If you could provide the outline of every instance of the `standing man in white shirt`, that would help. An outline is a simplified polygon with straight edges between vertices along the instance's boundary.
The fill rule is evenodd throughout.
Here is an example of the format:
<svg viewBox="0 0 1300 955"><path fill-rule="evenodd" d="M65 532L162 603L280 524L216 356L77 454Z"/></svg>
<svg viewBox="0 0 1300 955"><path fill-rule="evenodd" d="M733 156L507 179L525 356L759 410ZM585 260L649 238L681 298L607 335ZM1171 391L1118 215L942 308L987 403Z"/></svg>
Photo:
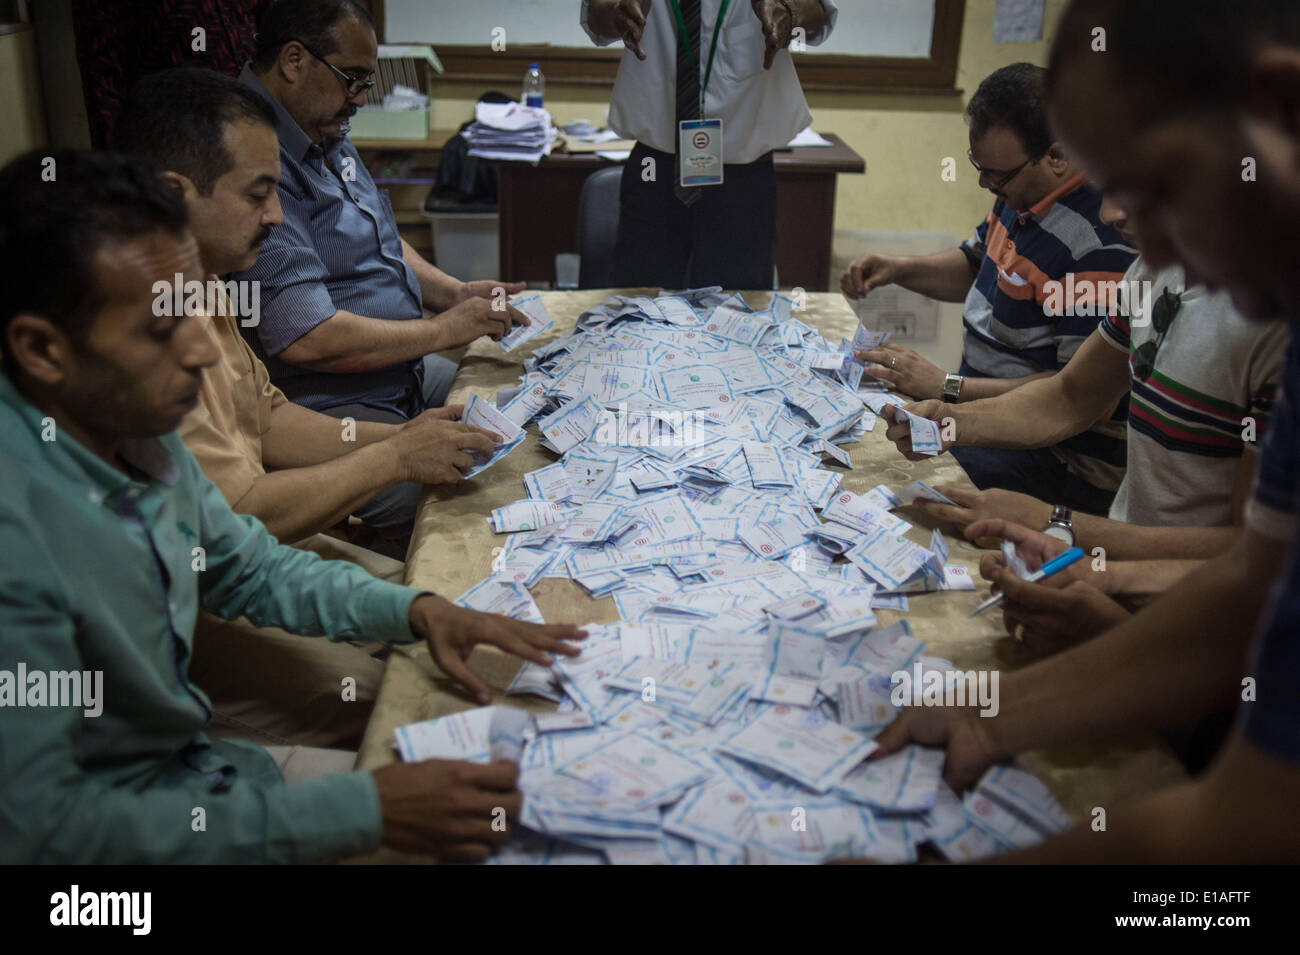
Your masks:
<svg viewBox="0 0 1300 955"><path fill-rule="evenodd" d="M772 153L809 125L812 120L789 51L792 41L816 46L828 39L838 15L833 0L582 0L581 23L593 42L603 47L621 39L626 49L614 84L609 123L616 132L638 142L625 165L620 190L620 219L615 251L615 285L684 288L716 285L736 289L761 289L773 287L777 188Z"/></svg>

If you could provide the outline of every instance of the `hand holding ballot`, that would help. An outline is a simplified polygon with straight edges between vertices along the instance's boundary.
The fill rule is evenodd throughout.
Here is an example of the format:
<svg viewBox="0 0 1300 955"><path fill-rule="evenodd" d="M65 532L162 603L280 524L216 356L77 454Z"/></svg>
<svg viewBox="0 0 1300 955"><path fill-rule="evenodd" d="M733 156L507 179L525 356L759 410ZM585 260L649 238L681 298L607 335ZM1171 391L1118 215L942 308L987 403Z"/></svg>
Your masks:
<svg viewBox="0 0 1300 955"><path fill-rule="evenodd" d="M1112 582L1107 573L1092 570L1090 560L1080 560L1056 574L1037 582L1022 579L1000 555L988 554L981 559L980 573L1005 595L1002 604L1004 626L1008 634L1043 652L1054 652L1099 634L1129 618L1129 611L1107 595L1104 588ZM1065 543L1059 539L1007 521L994 519L975 522L965 530L971 540L987 537L1011 542L1031 573L1067 550Z"/></svg>
<svg viewBox="0 0 1300 955"><path fill-rule="evenodd" d="M433 484L450 484L461 481L474 466L473 454L491 455L500 436L490 430L462 422L463 406L457 405L428 410L405 424L389 440L394 446L399 466L405 475L404 480Z"/></svg>
<svg viewBox="0 0 1300 955"><path fill-rule="evenodd" d="M530 320L524 313L504 301L503 297L486 298L475 295L465 299L442 313L432 320L439 328L441 335L438 350L444 350L469 344L486 335L495 340L505 338L515 326L529 326Z"/></svg>
<svg viewBox="0 0 1300 955"><path fill-rule="evenodd" d="M412 632L426 640L434 661L444 672L472 691L480 703L488 704L492 699L488 685L466 666L466 661L477 644L488 644L544 667L551 666L553 652L574 658L581 650L570 642L583 639L587 633L573 625L539 625L499 615L457 607L442 597L426 595L415 600L410 607L410 623Z"/></svg>
<svg viewBox="0 0 1300 955"><path fill-rule="evenodd" d="M955 442L945 439L942 428L944 420L949 414L949 406L938 400L928 400L900 407L896 405L884 405L882 413L890 423L885 436L894 443L905 457L913 461L919 461L946 451Z"/></svg>

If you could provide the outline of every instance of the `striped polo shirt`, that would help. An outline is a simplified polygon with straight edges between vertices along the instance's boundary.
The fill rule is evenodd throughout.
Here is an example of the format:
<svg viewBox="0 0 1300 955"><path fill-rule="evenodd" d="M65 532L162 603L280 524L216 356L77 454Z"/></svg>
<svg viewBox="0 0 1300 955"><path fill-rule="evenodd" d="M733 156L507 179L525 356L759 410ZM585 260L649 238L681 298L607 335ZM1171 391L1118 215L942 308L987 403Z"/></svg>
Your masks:
<svg viewBox="0 0 1300 955"><path fill-rule="evenodd" d="M1111 308L1117 284L1137 254L1115 229L1100 222L1100 195L1085 185L1082 174L1072 177L1026 212L1017 212L1000 199L962 249L978 273L964 304L963 373L978 377L1014 378L1061 369ZM1055 446L1052 451L1076 476L1102 491L1113 492L1119 485L1125 469L1124 423L1127 405L1122 401L1111 418Z"/></svg>
<svg viewBox="0 0 1300 955"><path fill-rule="evenodd" d="M282 174L278 188L284 223L272 229L253 267L231 277L261 282L261 321L256 327L243 332L269 371L273 382L290 400L317 411L358 403L412 417L423 410L419 361L408 361L372 371L347 374L317 371L284 362L277 357L284 349L341 310L373 318L399 321L424 319L420 287L414 274L403 258L401 239L387 194L377 187L352 143L343 134L316 146L247 66L239 79L269 102L276 114Z"/></svg>
<svg viewBox="0 0 1300 955"><path fill-rule="evenodd" d="M1232 494L1241 456L1263 438L1280 380L1287 335L1286 323L1250 321L1235 310L1227 292L1208 293L1203 286L1185 287L1184 272L1177 266L1154 272L1139 259L1125 276L1125 288L1146 287L1142 301L1153 304L1166 289L1180 294L1180 305L1157 351L1151 375L1144 381L1133 375L1128 424L1128 471L1111 510L1111 518L1136 524L1166 526L1225 526L1233 523ZM1098 325L1102 340L1128 353L1131 370L1136 350L1157 337L1147 306L1135 307L1127 296L1123 305Z"/></svg>

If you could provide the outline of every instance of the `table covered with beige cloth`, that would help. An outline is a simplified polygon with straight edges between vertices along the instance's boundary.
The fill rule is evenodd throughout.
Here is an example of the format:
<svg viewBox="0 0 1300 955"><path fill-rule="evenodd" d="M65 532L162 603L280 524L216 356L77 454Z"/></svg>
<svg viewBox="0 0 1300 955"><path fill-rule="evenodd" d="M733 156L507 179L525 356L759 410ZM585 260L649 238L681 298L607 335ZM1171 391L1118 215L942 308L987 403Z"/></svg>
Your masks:
<svg viewBox="0 0 1300 955"><path fill-rule="evenodd" d="M494 551L502 542L486 519L492 510L527 496L522 475L558 460L539 445L535 423L522 445L478 476L454 486L429 488L422 502L406 564L406 583L454 599L490 574ZM1040 775L1074 819L1089 819L1092 807L1112 807L1121 800L1186 778L1180 764L1156 737L1147 737L1124 744L1090 744L1025 754L1024 763ZM905 617L927 654L948 659L960 669L1013 669L1031 660L1021 645L1003 632L1000 612L973 619L968 615L988 589L978 574L980 550L949 530L950 561L966 566L980 590L911 595L909 612L876 611L880 627ZM477 706L472 697L437 670L423 644L392 654L358 761L362 768L376 768L395 761L394 728ZM464 355L448 403L464 403L472 392L491 401L499 388L516 384L523 373L521 362L534 348L571 333L578 315L614 294L654 293L654 289L541 293L555 328L509 354L487 338L476 342ZM882 419L859 443L845 445L854 468L826 465L842 472L842 487L859 494L881 483L895 490L915 480L970 487L962 468L949 454L916 463L906 460L885 437ZM561 579L543 579L531 592L547 623L610 623L619 620L612 598L592 599L577 583ZM839 293L813 293L796 316L832 341L853 336L858 318ZM479 647L469 663L499 695L521 663L492 648ZM909 536L927 545L932 524L916 511L905 508L898 513L915 525ZM530 711L554 710L554 704L528 695L503 699ZM755 310L767 307L771 292L745 292L743 296ZM399 854L383 852L378 857L395 861Z"/></svg>

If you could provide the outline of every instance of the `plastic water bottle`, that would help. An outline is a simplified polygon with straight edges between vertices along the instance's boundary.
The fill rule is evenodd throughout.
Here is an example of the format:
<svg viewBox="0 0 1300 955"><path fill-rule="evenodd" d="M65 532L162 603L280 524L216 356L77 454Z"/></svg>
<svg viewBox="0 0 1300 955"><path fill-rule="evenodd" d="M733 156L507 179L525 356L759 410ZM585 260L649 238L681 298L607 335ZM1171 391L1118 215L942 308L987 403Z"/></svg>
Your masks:
<svg viewBox="0 0 1300 955"><path fill-rule="evenodd" d="M539 108L543 107L545 84L545 80L538 64L534 63L529 66L524 78L522 100L526 106Z"/></svg>

